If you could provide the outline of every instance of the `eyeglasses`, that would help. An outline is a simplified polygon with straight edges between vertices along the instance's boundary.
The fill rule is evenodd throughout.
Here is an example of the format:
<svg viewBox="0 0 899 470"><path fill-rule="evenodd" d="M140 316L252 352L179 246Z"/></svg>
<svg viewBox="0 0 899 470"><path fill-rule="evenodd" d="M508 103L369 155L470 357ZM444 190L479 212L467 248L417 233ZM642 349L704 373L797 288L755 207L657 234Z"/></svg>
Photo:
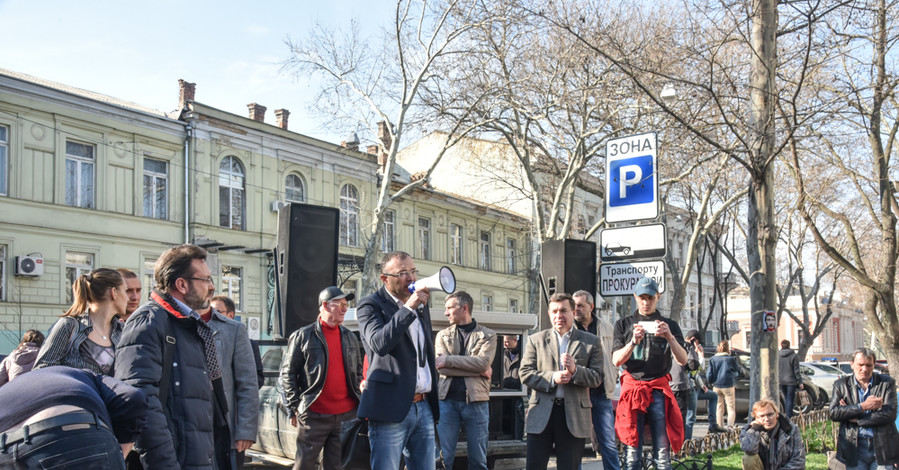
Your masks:
<svg viewBox="0 0 899 470"><path fill-rule="evenodd" d="M416 268L415 270L407 271L403 271L396 273L383 273L383 275L391 277L413 277L418 275L419 272Z"/></svg>
<svg viewBox="0 0 899 470"><path fill-rule="evenodd" d="M327 303L333 308L348 309L348 303L344 301L345 302L333 301L328 301Z"/></svg>
<svg viewBox="0 0 899 470"><path fill-rule="evenodd" d="M764 413L766 414L761 414L757 415L757 418L762 419L771 419L776 417L778 415L775 413Z"/></svg>
<svg viewBox="0 0 899 470"><path fill-rule="evenodd" d="M211 276L203 278L199 277L181 277L184 279L191 280L204 281L210 284L214 284L214 280Z"/></svg>

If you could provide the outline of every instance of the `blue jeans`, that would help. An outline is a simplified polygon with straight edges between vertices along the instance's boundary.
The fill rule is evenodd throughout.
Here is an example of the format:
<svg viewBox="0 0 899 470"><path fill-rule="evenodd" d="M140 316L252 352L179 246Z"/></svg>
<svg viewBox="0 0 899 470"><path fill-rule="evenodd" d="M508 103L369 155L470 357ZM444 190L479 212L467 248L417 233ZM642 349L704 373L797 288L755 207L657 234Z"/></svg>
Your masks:
<svg viewBox="0 0 899 470"><path fill-rule="evenodd" d="M705 392L697 391L697 400L707 400L707 411L709 427L717 426L717 411L718 395L713 390L709 389Z"/></svg>
<svg viewBox="0 0 899 470"><path fill-rule="evenodd" d="M785 408L784 413L787 417L792 417L794 408L795 398L797 389L797 385L780 385L781 392L784 396L784 404Z"/></svg>
<svg viewBox="0 0 899 470"><path fill-rule="evenodd" d="M433 470L435 465L435 443L433 415L428 400L423 400L412 404L408 413L404 420L398 423L369 420L369 435L371 451L371 469L399 469L401 455L405 458L406 468L410 470Z"/></svg>
<svg viewBox="0 0 899 470"><path fill-rule="evenodd" d="M878 466L876 460L872 439L859 439L857 449L857 464L854 466L846 466L846 470L889 470L893 467L883 466Z"/></svg>
<svg viewBox="0 0 899 470"><path fill-rule="evenodd" d="M689 393L684 425L685 436L685 440L692 439L692 434L696 419L696 413L698 402L699 389L693 388Z"/></svg>
<svg viewBox="0 0 899 470"><path fill-rule="evenodd" d="M599 446L599 451L602 458L603 466L604 470L620 470L614 426L615 418L611 400L607 398L603 392L595 395L591 393L592 413L592 422Z"/></svg>
<svg viewBox="0 0 899 470"><path fill-rule="evenodd" d="M121 449L112 431L91 424L88 428L81 428L64 431L61 427L45 431L31 436L27 443L23 441L8 444L0 450L0 468L27 468L31 469L50 468L76 468L106 470L125 470L125 464Z"/></svg>
<svg viewBox="0 0 899 470"><path fill-rule="evenodd" d="M453 469L454 457L460 431L460 425L464 423L467 440L468 468L487 470L487 459L486 452L488 437L489 411L489 401L467 403L454 400L441 400L439 404L440 410L440 420L438 424L438 431L444 463L447 469Z"/></svg>
<svg viewBox="0 0 899 470"><path fill-rule="evenodd" d="M647 418L652 436L653 459L657 470L671 470L670 457L670 445L667 434L667 426L665 414L665 394L659 390L653 390L651 401L645 413L637 413L637 428L639 436L639 447L625 445L625 469L630 470L642 470L642 448L644 444L644 428Z"/></svg>

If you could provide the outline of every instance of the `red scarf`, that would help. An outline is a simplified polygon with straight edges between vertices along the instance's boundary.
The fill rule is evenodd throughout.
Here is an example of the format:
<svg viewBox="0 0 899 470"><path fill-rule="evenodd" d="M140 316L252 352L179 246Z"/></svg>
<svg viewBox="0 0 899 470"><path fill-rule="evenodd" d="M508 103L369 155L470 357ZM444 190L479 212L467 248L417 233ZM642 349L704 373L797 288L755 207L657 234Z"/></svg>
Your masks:
<svg viewBox="0 0 899 470"><path fill-rule="evenodd" d="M670 379L669 375L648 381L635 380L629 373L625 372L621 377L621 395L617 406L615 427L616 433L621 442L632 447L639 447L639 435L645 430L637 428L637 419L638 413L645 413L651 401L653 390L661 390L665 397L665 410L667 434L673 455L679 452L683 445L685 436L684 431L683 418L669 384Z"/></svg>

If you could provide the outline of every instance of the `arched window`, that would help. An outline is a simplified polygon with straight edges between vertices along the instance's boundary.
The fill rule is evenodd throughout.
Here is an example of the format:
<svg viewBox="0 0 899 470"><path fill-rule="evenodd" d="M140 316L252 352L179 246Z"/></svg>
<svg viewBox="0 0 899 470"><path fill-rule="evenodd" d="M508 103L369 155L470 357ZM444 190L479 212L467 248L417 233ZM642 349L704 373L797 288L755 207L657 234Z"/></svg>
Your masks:
<svg viewBox="0 0 899 470"><path fill-rule="evenodd" d="M339 241L341 245L348 246L358 246L358 219L359 213L357 189L353 185L347 184L341 188L340 197L340 228Z"/></svg>
<svg viewBox="0 0 899 470"><path fill-rule="evenodd" d="M223 159L220 164L219 190L220 194L220 226L243 230L245 226L245 173L243 166L236 157L228 156Z"/></svg>
<svg viewBox="0 0 899 470"><path fill-rule="evenodd" d="M296 174L288 174L285 181L285 199L289 202L305 202L305 190L303 180Z"/></svg>

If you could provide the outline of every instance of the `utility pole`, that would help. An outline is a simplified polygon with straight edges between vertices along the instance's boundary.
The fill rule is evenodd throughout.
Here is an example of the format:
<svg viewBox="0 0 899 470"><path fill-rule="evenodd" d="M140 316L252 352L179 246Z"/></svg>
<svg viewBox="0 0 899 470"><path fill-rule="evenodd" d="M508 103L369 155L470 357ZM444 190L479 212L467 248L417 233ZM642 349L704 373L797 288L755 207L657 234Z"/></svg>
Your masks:
<svg viewBox="0 0 899 470"><path fill-rule="evenodd" d="M767 331L764 312L776 311L776 292L775 259L776 231L774 216L773 179L771 174L775 137L775 101L774 86L776 63L776 31L778 23L777 0L752 0L751 66L750 89L750 152L749 233L747 244L750 278L750 303L752 311L750 405L762 397L779 403L779 390L777 378L777 330Z"/></svg>

